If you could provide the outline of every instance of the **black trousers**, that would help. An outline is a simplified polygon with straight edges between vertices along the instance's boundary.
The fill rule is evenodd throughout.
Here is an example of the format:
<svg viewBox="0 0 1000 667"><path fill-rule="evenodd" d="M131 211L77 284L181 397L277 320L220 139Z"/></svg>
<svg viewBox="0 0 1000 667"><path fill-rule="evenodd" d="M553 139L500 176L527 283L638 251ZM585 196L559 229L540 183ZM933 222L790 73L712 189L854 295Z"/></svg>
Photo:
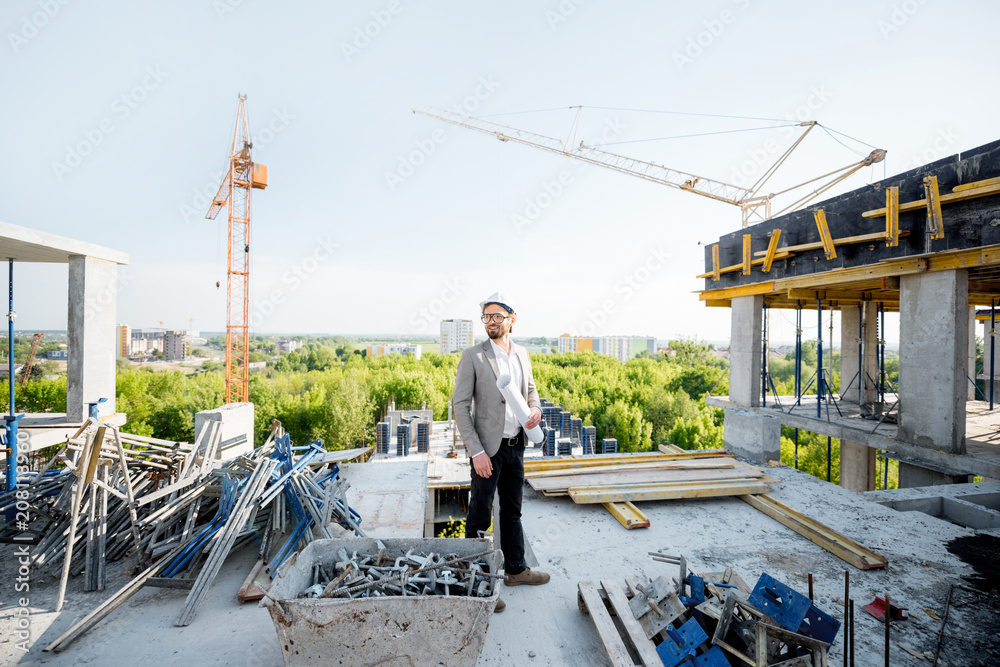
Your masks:
<svg viewBox="0 0 1000 667"><path fill-rule="evenodd" d="M471 473L471 492L465 534L467 538L479 538L478 531L488 531L492 519L494 492L498 493L500 522L499 530L501 547L504 557L506 574L519 574L526 569L523 531L521 523L522 489L524 481L523 459L524 447L504 444L491 459L493 471L490 478L480 477L472 466Z"/></svg>

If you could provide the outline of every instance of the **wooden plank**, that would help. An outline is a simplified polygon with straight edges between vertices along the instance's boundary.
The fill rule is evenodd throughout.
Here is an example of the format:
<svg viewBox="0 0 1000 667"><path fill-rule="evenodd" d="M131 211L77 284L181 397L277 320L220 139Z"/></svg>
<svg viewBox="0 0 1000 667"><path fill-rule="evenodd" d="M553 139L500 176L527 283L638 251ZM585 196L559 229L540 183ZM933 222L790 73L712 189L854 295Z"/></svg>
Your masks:
<svg viewBox="0 0 1000 667"><path fill-rule="evenodd" d="M546 491L565 490L571 487L584 487L703 481L761 477L763 473L745 463L733 460L734 467L730 469L679 469L627 470L619 472L607 472L596 475L578 474L569 474L557 477L531 478L527 480L530 486L537 491Z"/></svg>
<svg viewBox="0 0 1000 667"><path fill-rule="evenodd" d="M962 192L988 186L1000 185L1000 177L994 177L971 183L959 185L952 188L952 192Z"/></svg>
<svg viewBox="0 0 1000 667"><path fill-rule="evenodd" d="M579 593L588 611L611 663L616 667L630 667L636 664L631 657L593 582L585 581L578 584Z"/></svg>
<svg viewBox="0 0 1000 667"><path fill-rule="evenodd" d="M977 187L972 187L940 196L939 200L941 204L986 196L1000 193L1000 183L993 183ZM927 204L926 199L922 199L899 204L899 212L913 211L925 209ZM882 208L863 212L861 217L881 217L886 215L886 209ZM978 184L967 184L971 186Z"/></svg>
<svg viewBox="0 0 1000 667"><path fill-rule="evenodd" d="M781 229L775 229L772 233L768 248L765 252L764 261L762 265L762 271L766 273L770 272L774 260L777 252L777 248L781 233Z"/></svg>
<svg viewBox="0 0 1000 667"><path fill-rule="evenodd" d="M614 465L582 467L568 470L564 469L542 470L525 472L525 477L529 479L564 476L570 474L599 474L613 472L636 470L675 470L698 469L731 469L735 467L735 459L721 458L706 459L641 463L626 463Z"/></svg>
<svg viewBox="0 0 1000 667"><path fill-rule="evenodd" d="M653 643L646 635L642 627L633 615L627 599L620 585L612 581L602 581L601 584L624 629L636 650L644 666L660 666L664 663L659 656Z"/></svg>
<svg viewBox="0 0 1000 667"><path fill-rule="evenodd" d="M646 528L650 527L650 521L633 503L629 502L623 503L604 503L604 507L627 529Z"/></svg>
<svg viewBox="0 0 1000 667"><path fill-rule="evenodd" d="M612 487L568 488L568 495L578 504L655 500L663 500L714 497L767 493L771 489L768 485L756 479L740 479L734 480L657 484L626 487Z"/></svg>
<svg viewBox="0 0 1000 667"><path fill-rule="evenodd" d="M888 562L885 557L834 531L828 527L765 495L740 497L745 502L847 562L863 570L887 567Z"/></svg>
<svg viewBox="0 0 1000 667"><path fill-rule="evenodd" d="M659 444L658 447L659 451L665 454L683 454L687 452L687 451L673 444Z"/></svg>
<svg viewBox="0 0 1000 667"><path fill-rule="evenodd" d="M563 469L567 470L580 468L618 464L676 461L723 457L734 458L727 455L721 450L692 450L677 454L667 453L643 454L591 455L584 457L565 457L528 459L524 461L524 469L526 473L541 470Z"/></svg>

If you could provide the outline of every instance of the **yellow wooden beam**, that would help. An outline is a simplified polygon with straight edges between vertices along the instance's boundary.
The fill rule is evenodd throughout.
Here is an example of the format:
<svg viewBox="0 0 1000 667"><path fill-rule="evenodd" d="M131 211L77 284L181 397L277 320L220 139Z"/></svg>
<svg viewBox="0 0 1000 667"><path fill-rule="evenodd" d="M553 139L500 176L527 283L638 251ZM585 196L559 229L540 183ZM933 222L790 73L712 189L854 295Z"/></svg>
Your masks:
<svg viewBox="0 0 1000 667"><path fill-rule="evenodd" d="M899 238L899 202L898 198L899 188L894 186L886 188L886 247L894 247L898 246Z"/></svg>
<svg viewBox="0 0 1000 667"><path fill-rule="evenodd" d="M752 263L752 259L751 234L743 234L743 254L742 271L743 275L748 275L751 273Z"/></svg>
<svg viewBox="0 0 1000 667"><path fill-rule="evenodd" d="M927 271L928 259L904 259L882 262L877 264L823 272L806 276L794 277L775 281L774 286L776 290L783 290L799 288L813 288L854 282L887 276L905 275Z"/></svg>
<svg viewBox="0 0 1000 667"><path fill-rule="evenodd" d="M746 285L742 285L715 290L710 290L699 292L699 299L705 301L729 300L743 296L749 296L761 294L767 294L774 291L774 287L772 282L763 282Z"/></svg>
<svg viewBox="0 0 1000 667"><path fill-rule="evenodd" d="M938 184L937 175L923 177L923 186L925 194L928 230L930 233L930 239L940 239L944 238L944 226Z"/></svg>
<svg viewBox="0 0 1000 667"><path fill-rule="evenodd" d="M570 469L590 467L599 467L619 463L626 464L677 461L708 458L715 458L728 456L721 450L692 450L679 454L652 453L646 454L591 455L585 457L579 456L549 457L525 460L523 466L525 473L541 470Z"/></svg>
<svg viewBox="0 0 1000 667"><path fill-rule="evenodd" d="M971 183L956 186L953 188L953 192L963 192L989 186L1000 185L1000 177L995 177Z"/></svg>
<svg viewBox="0 0 1000 667"><path fill-rule="evenodd" d="M763 273L769 273L774 260L778 244L781 234L781 229L774 229L764 258L762 269Z"/></svg>
<svg viewBox="0 0 1000 667"><path fill-rule="evenodd" d="M966 200L1000 193L1000 182L992 182L993 178L968 185L969 188L940 196L939 202L943 204ZM923 209L926 205L926 200L922 199L899 204L899 212L905 212ZM863 212L861 217L880 217L886 215L886 209L882 208Z"/></svg>
<svg viewBox="0 0 1000 667"><path fill-rule="evenodd" d="M814 212L814 216L821 240L823 249L826 255L826 259L831 260L837 257L836 249L830 233L825 214L824 209L820 209Z"/></svg>
<svg viewBox="0 0 1000 667"><path fill-rule="evenodd" d="M720 279L720 261L719 252L720 254L719 244L714 244L712 247L712 254L713 270L711 276L713 281L718 282Z"/></svg>
<svg viewBox="0 0 1000 667"><path fill-rule="evenodd" d="M603 504L606 509L627 529L646 528L650 527L650 520L631 502L609 502Z"/></svg>
<svg viewBox="0 0 1000 667"><path fill-rule="evenodd" d="M753 478L736 478L736 479L683 482L657 483L623 486L570 487L567 494L578 504L586 504L615 502L714 497L766 493L770 490L766 482Z"/></svg>
<svg viewBox="0 0 1000 667"><path fill-rule="evenodd" d="M742 500L833 554L860 569L887 568L888 562L886 558L803 514L802 514L766 495L740 496Z"/></svg>

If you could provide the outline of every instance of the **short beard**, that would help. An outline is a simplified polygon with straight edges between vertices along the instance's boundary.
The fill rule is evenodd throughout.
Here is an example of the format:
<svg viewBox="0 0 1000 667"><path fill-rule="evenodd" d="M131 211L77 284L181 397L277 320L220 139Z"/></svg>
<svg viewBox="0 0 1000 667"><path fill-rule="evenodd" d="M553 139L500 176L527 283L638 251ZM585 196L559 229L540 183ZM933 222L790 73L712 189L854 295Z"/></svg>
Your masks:
<svg viewBox="0 0 1000 667"><path fill-rule="evenodd" d="M504 334L502 327L495 331L487 329L487 334L491 340L496 340L502 337Z"/></svg>

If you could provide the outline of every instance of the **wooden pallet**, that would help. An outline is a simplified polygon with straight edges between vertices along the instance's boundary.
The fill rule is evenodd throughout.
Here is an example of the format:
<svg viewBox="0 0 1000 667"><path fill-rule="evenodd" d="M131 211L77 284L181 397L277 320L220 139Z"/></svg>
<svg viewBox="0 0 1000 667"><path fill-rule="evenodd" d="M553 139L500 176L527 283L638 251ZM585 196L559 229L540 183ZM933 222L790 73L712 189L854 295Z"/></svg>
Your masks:
<svg viewBox="0 0 1000 667"><path fill-rule="evenodd" d="M582 611L589 613L610 661L616 667L632 667L636 665L651 666L662 666L662 662L652 641L648 638L639 623L634 617L630 608L626 594L621 585L611 581L601 581L599 587L592 582L587 581L578 583L578 603Z"/></svg>

